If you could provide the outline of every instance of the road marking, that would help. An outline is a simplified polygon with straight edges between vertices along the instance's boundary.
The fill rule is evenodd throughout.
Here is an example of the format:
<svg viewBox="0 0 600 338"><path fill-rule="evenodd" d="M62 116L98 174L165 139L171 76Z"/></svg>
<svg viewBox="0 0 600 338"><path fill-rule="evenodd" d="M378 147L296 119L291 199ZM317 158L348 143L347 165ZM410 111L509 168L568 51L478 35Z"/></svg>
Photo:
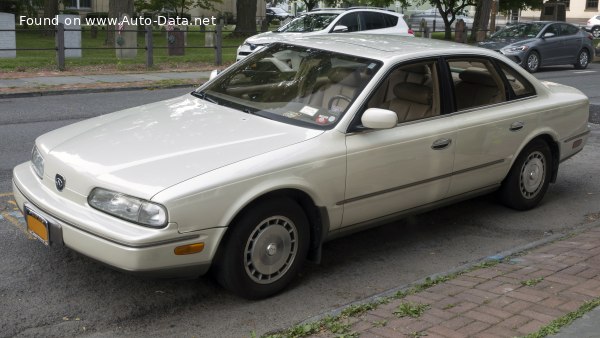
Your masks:
<svg viewBox="0 0 600 338"><path fill-rule="evenodd" d="M13 199L13 193L0 193L0 197L4 197L0 201L0 210L4 210L0 212L0 220L6 220L16 227L20 231L27 235L28 238L33 238L26 229L26 225L25 220L23 216L19 210L16 203ZM10 197L7 200L6 197Z"/></svg>
<svg viewBox="0 0 600 338"><path fill-rule="evenodd" d="M598 71L590 70L586 70L582 71L573 71L574 74L578 74L593 73L597 72Z"/></svg>

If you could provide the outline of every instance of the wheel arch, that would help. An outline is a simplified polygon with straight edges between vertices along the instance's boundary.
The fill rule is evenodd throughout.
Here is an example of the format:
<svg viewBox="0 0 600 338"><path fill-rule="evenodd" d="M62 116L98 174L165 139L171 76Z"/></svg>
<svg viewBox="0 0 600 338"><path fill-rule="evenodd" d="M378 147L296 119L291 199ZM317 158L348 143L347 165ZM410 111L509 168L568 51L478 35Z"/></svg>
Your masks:
<svg viewBox="0 0 600 338"><path fill-rule="evenodd" d="M560 151L559 144L557 138L552 135L549 131L545 131L537 134L533 135L524 142L517 153L514 157L510 166L511 169L517 158L521 153L528 145L536 140L542 140L549 146L552 157L551 169L550 182L555 184L557 177L559 164L560 162Z"/></svg>
<svg viewBox="0 0 600 338"><path fill-rule="evenodd" d="M319 263L321 256L321 249L323 240L329 230L329 216L326 208L317 206L314 200L306 191L296 188L278 188L273 190L264 192L250 200L238 210L229 221L227 230L220 242L215 258L218 262L223 246L227 242L230 232L230 230L237 220L241 218L246 211L259 204L275 198L289 198L299 205L303 210L307 218L309 225L309 233L310 237L308 257L308 260Z"/></svg>

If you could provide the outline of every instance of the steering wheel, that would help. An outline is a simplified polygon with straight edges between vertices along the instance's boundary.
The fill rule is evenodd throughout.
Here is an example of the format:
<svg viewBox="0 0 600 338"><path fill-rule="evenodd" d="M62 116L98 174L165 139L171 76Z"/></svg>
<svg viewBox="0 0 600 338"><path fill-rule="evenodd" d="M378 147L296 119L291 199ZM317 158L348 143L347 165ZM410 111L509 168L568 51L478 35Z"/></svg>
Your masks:
<svg viewBox="0 0 600 338"><path fill-rule="evenodd" d="M347 96L340 94L336 95L335 95L329 100L327 108L330 112L334 101L336 100L340 100L340 99L348 102L349 103L353 100Z"/></svg>

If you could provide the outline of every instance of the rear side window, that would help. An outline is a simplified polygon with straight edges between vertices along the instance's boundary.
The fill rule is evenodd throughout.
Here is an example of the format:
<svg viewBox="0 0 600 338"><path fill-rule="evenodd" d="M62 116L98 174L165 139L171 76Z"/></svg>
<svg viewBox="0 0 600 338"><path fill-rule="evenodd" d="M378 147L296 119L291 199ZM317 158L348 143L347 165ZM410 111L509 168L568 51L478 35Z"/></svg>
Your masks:
<svg viewBox="0 0 600 338"><path fill-rule="evenodd" d="M499 61L499 65L502 72L508 83L511 92L510 99L517 99L521 98L535 95L536 93L533 85L515 70L511 67Z"/></svg>
<svg viewBox="0 0 600 338"><path fill-rule="evenodd" d="M387 27L395 27L398 23L398 17L393 15L386 14L382 14L385 19L385 23Z"/></svg>
<svg viewBox="0 0 600 338"><path fill-rule="evenodd" d="M362 14L362 18L364 25L364 29L367 30L381 29L386 28L386 23L385 19L381 13L371 12L363 12Z"/></svg>
<svg viewBox="0 0 600 338"><path fill-rule="evenodd" d="M500 103L506 101L506 92L502 78L497 72L492 63L488 59L470 58L458 58L448 60L448 65L451 71L454 93L456 109L458 111Z"/></svg>
<svg viewBox="0 0 600 338"><path fill-rule="evenodd" d="M561 24L561 36L569 35L573 35L577 33L580 30L576 27L568 24Z"/></svg>

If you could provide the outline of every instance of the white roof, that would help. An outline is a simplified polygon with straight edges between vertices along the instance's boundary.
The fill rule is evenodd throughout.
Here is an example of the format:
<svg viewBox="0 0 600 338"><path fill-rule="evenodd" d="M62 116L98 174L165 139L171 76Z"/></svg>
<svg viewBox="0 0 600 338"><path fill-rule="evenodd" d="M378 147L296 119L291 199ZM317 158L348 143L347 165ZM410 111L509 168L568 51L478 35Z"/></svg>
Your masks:
<svg viewBox="0 0 600 338"><path fill-rule="evenodd" d="M489 50L460 43L432 39L408 37L393 35L346 33L342 33L334 34L289 38L284 41L299 45L364 57L385 61L390 60L437 55L458 54L479 54L496 56L496 52Z"/></svg>

